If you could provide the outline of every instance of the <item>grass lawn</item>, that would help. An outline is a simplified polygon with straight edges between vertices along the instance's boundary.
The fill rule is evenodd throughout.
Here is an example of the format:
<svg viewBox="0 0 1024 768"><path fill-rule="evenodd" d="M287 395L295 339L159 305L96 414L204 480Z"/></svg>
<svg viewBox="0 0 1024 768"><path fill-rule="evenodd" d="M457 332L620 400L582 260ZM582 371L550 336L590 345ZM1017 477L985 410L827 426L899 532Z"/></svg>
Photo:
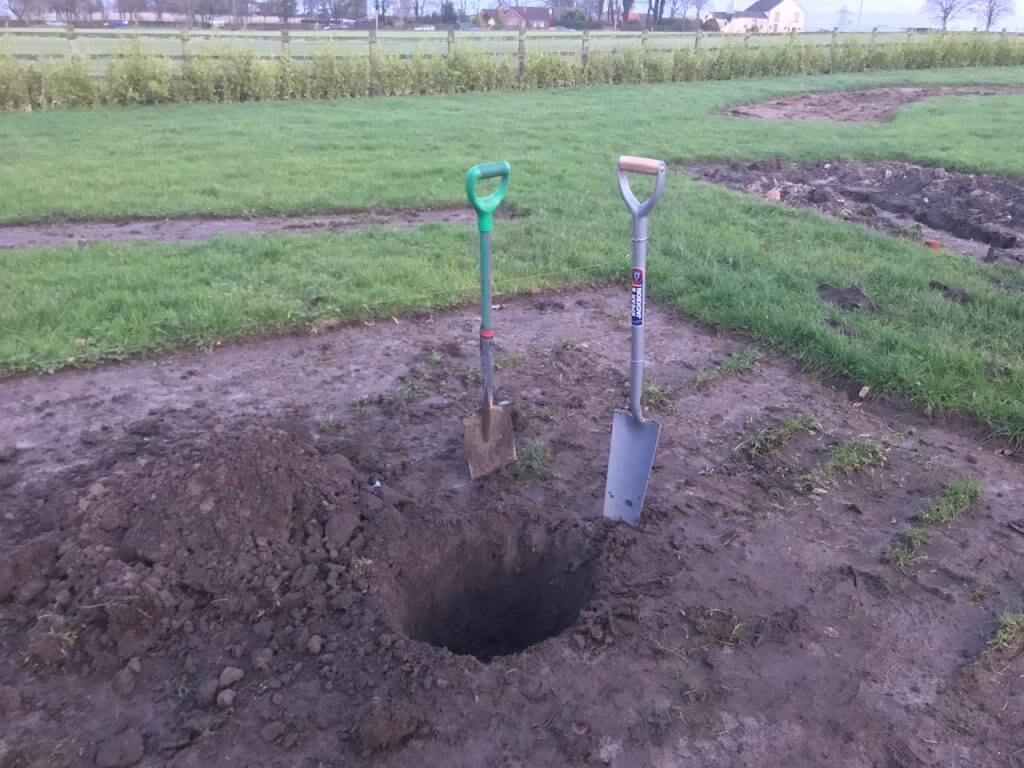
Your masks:
<svg viewBox="0 0 1024 768"><path fill-rule="evenodd" d="M514 168L509 200L524 217L495 224L495 278L499 292L622 278L628 268L629 218L614 185L614 159L620 153L644 154L673 161L753 159L783 154L796 159L888 158L1024 176L1024 155L1018 150L1024 96L950 98L912 104L886 124L771 123L715 116L719 106L798 90L905 82L1024 84L1024 68L917 72L399 99L170 107L0 115L5 157L0 174L0 222L431 205L461 201L464 170L474 162L507 158ZM846 374L874 389L911 397L926 409L959 411L977 417L1000 433L1024 439L1024 295L1003 286L1024 283L1024 275L748 197L673 173L651 222L650 287L652 297L706 321L737 329L790 351L815 368ZM467 301L476 291L475 232L463 226L433 224L414 231L378 230L343 235L228 237L193 245L113 244L0 252L0 371L49 370L63 365L211 342L272 329L301 328L321 318L357 318ZM883 309L877 315L846 313L819 301L816 287L857 283ZM960 306L928 287L932 279L967 289L975 300ZM858 332L850 339L827 325L828 318L840 318Z"/></svg>

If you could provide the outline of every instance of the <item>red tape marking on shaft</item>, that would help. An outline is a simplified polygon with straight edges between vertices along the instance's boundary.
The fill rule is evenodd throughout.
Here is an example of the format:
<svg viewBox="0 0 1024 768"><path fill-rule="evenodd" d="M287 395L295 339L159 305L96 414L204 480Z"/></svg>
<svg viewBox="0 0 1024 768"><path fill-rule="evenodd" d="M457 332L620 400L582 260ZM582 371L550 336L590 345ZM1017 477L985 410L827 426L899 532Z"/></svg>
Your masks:
<svg viewBox="0 0 1024 768"><path fill-rule="evenodd" d="M492 330L487 330L481 329L480 334L481 337L487 339L493 338L495 332Z"/></svg>

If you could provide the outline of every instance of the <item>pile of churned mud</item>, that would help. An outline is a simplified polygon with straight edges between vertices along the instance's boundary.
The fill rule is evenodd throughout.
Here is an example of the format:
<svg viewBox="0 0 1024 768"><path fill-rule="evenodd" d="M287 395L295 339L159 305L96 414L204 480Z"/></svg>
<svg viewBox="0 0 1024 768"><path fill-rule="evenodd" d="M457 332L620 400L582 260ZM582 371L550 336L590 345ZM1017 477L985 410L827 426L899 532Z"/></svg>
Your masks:
<svg viewBox="0 0 1024 768"><path fill-rule="evenodd" d="M749 163L703 164L686 168L695 177L857 223L891 234L937 245L988 262L996 262L1024 266L1024 182L1009 177L985 174L970 174L898 162L870 162L838 161L815 163L796 163L780 158Z"/></svg>

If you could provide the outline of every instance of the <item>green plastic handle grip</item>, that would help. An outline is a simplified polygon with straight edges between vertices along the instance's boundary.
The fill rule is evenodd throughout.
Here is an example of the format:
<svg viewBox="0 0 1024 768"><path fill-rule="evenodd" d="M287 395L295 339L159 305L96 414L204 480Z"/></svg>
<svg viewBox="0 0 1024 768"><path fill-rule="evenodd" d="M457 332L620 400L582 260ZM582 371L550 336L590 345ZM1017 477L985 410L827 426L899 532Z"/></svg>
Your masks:
<svg viewBox="0 0 1024 768"><path fill-rule="evenodd" d="M466 190L469 203L478 213L478 231L487 232L493 228L493 214L502 201L507 191L511 172L510 164L505 161L477 165L469 169L466 176ZM476 193L476 185L479 180L492 178L501 177L499 185L492 193L482 198L478 197Z"/></svg>

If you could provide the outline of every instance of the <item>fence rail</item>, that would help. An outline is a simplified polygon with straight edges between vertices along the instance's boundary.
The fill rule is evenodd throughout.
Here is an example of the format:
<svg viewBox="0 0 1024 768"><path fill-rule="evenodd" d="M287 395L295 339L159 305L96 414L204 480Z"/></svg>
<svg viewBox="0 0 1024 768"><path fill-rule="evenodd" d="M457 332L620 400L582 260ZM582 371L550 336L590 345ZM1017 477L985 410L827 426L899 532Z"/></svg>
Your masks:
<svg viewBox="0 0 1024 768"><path fill-rule="evenodd" d="M751 48L792 44L812 45L826 50L849 40L875 45L929 40L944 34L935 32L844 32L726 35L720 33L586 30L580 32L516 31L474 32L345 31L295 32L288 29L264 32L177 29L173 30L119 31L68 28L64 29L8 28L0 30L0 52L26 62L66 59L75 56L101 62L126 56L129 45L138 45L143 52L177 61L200 54L216 58L228 55L231 50L248 50L261 59L271 59L286 55L295 60L309 59L325 51L338 56L376 54L394 55L401 58L447 56L456 49L498 56L525 57L528 52L538 51L586 60L591 52L621 53L629 50L672 51L687 47L715 49L729 43ZM1000 33L964 32L944 33L953 36L1008 34L1005 30Z"/></svg>

